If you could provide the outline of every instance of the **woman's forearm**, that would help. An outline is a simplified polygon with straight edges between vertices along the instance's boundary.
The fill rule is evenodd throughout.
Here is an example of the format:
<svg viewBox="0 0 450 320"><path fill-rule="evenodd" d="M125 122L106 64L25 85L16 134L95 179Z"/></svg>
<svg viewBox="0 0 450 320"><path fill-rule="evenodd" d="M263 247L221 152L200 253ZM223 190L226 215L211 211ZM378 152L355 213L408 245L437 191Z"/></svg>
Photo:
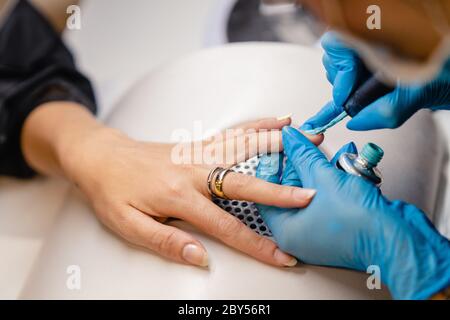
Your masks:
<svg viewBox="0 0 450 320"><path fill-rule="evenodd" d="M85 107L73 102L51 102L42 105L35 109L27 118L22 129L21 140L21 145L24 156L27 162L33 169L42 174L55 176L58 175L67 177L68 173L65 169L64 161L75 155L71 152L82 140L92 134L93 131L104 128Z"/></svg>

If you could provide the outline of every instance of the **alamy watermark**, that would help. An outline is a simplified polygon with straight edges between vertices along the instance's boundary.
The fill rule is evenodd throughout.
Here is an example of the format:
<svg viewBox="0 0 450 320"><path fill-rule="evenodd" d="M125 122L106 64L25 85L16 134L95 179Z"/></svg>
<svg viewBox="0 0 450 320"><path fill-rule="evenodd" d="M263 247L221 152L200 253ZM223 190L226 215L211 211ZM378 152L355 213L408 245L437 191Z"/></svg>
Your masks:
<svg viewBox="0 0 450 320"><path fill-rule="evenodd" d="M72 291L77 290L81 290L81 269L79 265L68 265L66 269L66 274L68 275L66 281L66 285L67 289Z"/></svg>
<svg viewBox="0 0 450 320"><path fill-rule="evenodd" d="M377 265L369 265L367 268L366 273L371 275L367 278L366 284L368 289L371 290L380 290L381 288L381 271L379 266Z"/></svg>
<svg viewBox="0 0 450 320"><path fill-rule="evenodd" d="M72 30L80 30L82 26L81 15L81 8L77 5L71 5L67 7L66 12L69 15L66 21L66 25L67 29Z"/></svg>
<svg viewBox="0 0 450 320"><path fill-rule="evenodd" d="M246 129L242 128L234 128L225 130L217 134L212 135L208 138L204 138L206 135L200 120L193 123L194 127L192 132L182 128L174 130L172 134L171 140L174 144L171 151L171 161L175 164L187 164L220 165L233 165L246 160L251 157L261 154L273 153L276 154L282 150L281 135L281 130L258 129L250 128Z"/></svg>
<svg viewBox="0 0 450 320"><path fill-rule="evenodd" d="M368 5L366 12L369 16L366 21L366 25L369 30L380 30L381 28L381 8L377 5L370 5L369 7Z"/></svg>
<svg viewBox="0 0 450 320"><path fill-rule="evenodd" d="M80 30L82 26L81 7L77 5L71 5L66 8L66 12L69 16L67 18L66 23L67 29L72 30ZM369 5L366 10L366 12L369 16L366 21L366 25L369 30L381 30L381 10L380 6L376 5Z"/></svg>

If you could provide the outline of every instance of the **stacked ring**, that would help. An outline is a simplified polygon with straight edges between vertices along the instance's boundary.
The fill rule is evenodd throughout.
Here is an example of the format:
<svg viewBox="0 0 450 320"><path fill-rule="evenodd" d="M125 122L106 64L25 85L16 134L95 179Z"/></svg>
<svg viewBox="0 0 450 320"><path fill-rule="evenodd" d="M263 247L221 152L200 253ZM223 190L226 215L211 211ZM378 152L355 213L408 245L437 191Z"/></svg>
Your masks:
<svg viewBox="0 0 450 320"><path fill-rule="evenodd" d="M213 196L214 194L213 190L211 188L211 184L213 177L215 177L217 172L223 169L224 168L218 167L217 167L210 171L209 175L208 173L207 182L207 189L210 195Z"/></svg>
<svg viewBox="0 0 450 320"><path fill-rule="evenodd" d="M228 199L224 193L223 190L223 182L226 175L232 171L231 169L227 169L220 167L215 167L209 174L207 180L207 185L209 193L213 196L215 196L222 199Z"/></svg>

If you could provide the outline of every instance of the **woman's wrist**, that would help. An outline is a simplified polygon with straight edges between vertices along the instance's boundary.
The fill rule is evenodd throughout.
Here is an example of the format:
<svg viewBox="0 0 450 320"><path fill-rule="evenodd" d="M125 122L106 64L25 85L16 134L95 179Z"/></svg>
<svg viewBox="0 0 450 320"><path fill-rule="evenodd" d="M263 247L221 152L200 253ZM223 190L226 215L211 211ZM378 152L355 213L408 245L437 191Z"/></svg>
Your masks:
<svg viewBox="0 0 450 320"><path fill-rule="evenodd" d="M54 146L62 174L69 180L79 186L83 181L89 181L99 164L105 165L106 161L103 150L108 146L118 146L131 141L127 136L118 130L106 126L97 121L91 114L87 113L82 114L77 112L77 115L72 115L74 123L67 126L56 140Z"/></svg>
<svg viewBox="0 0 450 320"><path fill-rule="evenodd" d="M95 177L96 171L107 165L111 158L110 154L111 146L115 146L119 148L128 146L135 143L119 130L100 125L101 126L90 127L82 134L68 137L59 141L58 155L62 170L66 178L77 185L85 189L87 183Z"/></svg>
<svg viewBox="0 0 450 320"><path fill-rule="evenodd" d="M29 115L24 124L22 129L21 140L22 151L27 162L33 169L42 174L47 175L68 175L67 166L68 159L77 149L79 145L96 131L105 127L99 123L91 113L82 106L75 102L54 102L46 103L38 107Z"/></svg>

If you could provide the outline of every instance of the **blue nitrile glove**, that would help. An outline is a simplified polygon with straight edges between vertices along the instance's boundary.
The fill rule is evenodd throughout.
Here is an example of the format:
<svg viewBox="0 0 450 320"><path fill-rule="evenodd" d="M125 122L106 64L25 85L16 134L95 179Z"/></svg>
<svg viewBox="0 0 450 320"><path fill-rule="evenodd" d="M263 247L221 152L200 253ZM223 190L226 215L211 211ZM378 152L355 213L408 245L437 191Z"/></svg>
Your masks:
<svg viewBox="0 0 450 320"><path fill-rule="evenodd" d="M435 110L442 109L450 109L450 63L447 63L440 74L431 82L412 85L399 85L390 93L380 98L368 106L347 123L347 128L354 130L367 130L399 127L415 113L422 108L427 108ZM308 130L323 126L329 122L343 111L343 105L351 93L356 82L363 73L367 74L367 70L355 52L347 47L334 32L327 32L322 39L322 45L325 51L323 61L329 82L333 85L333 100L327 104L314 116L305 122L301 129Z"/></svg>
<svg viewBox="0 0 450 320"><path fill-rule="evenodd" d="M295 172L285 172L281 176L280 161L270 161L270 156L261 161L257 171L257 176L267 181L316 189L317 193L307 208L293 209L285 209L258 205L259 212L271 230L278 245L283 250L310 264L341 267L365 271L370 264L379 266L382 280L389 288L393 297L400 299L425 299L450 285L450 242L438 233L421 210L412 205L399 201L390 201L383 196L380 190L371 183L360 177L349 174L336 168L334 164L329 162L321 151L298 131L290 127L284 127L283 132L284 151ZM354 144L348 144L334 158L333 163L342 152L356 152Z"/></svg>

